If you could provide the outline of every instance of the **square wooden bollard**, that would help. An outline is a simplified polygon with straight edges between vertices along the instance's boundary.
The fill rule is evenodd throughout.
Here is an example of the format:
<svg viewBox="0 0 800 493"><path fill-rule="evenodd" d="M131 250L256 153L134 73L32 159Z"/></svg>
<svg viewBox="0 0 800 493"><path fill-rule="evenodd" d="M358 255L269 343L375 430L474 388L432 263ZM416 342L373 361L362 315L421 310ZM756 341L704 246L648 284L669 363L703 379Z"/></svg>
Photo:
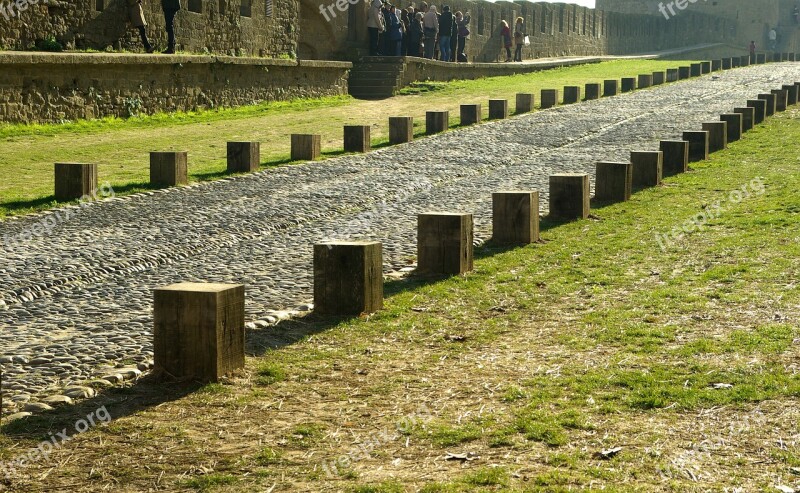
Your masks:
<svg viewBox="0 0 800 493"><path fill-rule="evenodd" d="M798 87L795 83L795 85L783 85L782 88L787 91L787 105L792 106L798 104Z"/></svg>
<svg viewBox="0 0 800 493"><path fill-rule="evenodd" d="M784 52L780 54L782 55L781 56L780 61L788 61L789 59L789 54L788 52Z"/></svg>
<svg viewBox="0 0 800 493"><path fill-rule="evenodd" d="M682 137L683 140L689 142L689 163L700 161L707 160L709 156L709 131L684 131Z"/></svg>
<svg viewBox="0 0 800 493"><path fill-rule="evenodd" d="M93 196L97 189L98 183L98 169L97 164L91 163L55 163L54 168L54 194L57 201L69 201L79 199L85 196L89 197Z"/></svg>
<svg viewBox="0 0 800 493"><path fill-rule="evenodd" d="M665 141L660 141L660 149L663 154L662 165L663 176L670 176L686 172L688 168L689 142L682 140L667 140Z"/></svg>
<svg viewBox="0 0 800 493"><path fill-rule="evenodd" d="M711 70L712 72L719 71L722 69L722 60L720 59L716 59L711 61Z"/></svg>
<svg viewBox="0 0 800 493"><path fill-rule="evenodd" d="M317 134L291 134L291 160L293 161L304 160L311 161L319 159L321 155L321 135Z"/></svg>
<svg viewBox="0 0 800 493"><path fill-rule="evenodd" d="M557 174L549 176L549 215L553 217L567 219L585 219L589 217L590 209L590 191L589 174L565 173L567 174Z"/></svg>
<svg viewBox="0 0 800 493"><path fill-rule="evenodd" d="M751 107L738 107L734 109L734 113L741 115L742 119L742 133L749 131L753 128L754 124L755 114L755 108Z"/></svg>
<svg viewBox="0 0 800 493"><path fill-rule="evenodd" d="M563 104L573 104L579 102L581 98L581 88L578 86L565 86L563 89Z"/></svg>
<svg viewBox="0 0 800 493"><path fill-rule="evenodd" d="M675 68L673 69L667 69L666 72L666 82L675 82L679 80L679 69Z"/></svg>
<svg viewBox="0 0 800 493"><path fill-rule="evenodd" d="M720 120L727 123L727 142L729 143L737 141L741 139L743 132L743 115L739 113L720 114Z"/></svg>
<svg viewBox="0 0 800 493"><path fill-rule="evenodd" d="M258 170L260 163L260 142L227 142L227 173L248 172L253 172Z"/></svg>
<svg viewBox="0 0 800 493"><path fill-rule="evenodd" d="M630 92L636 89L636 78L631 77L621 78L621 92L623 93Z"/></svg>
<svg viewBox="0 0 800 493"><path fill-rule="evenodd" d="M704 74L709 74L711 71L712 65L711 61L702 61L704 62L700 62L701 68L701 73Z"/></svg>
<svg viewBox="0 0 800 493"><path fill-rule="evenodd" d="M754 108L754 125L760 124L764 121L766 117L767 105L767 101L763 99L756 99L754 100L747 100L746 106Z"/></svg>
<svg viewBox="0 0 800 493"><path fill-rule="evenodd" d="M412 142L414 138L413 121L413 117L407 116L397 116L395 117L389 117L389 140L391 145L395 145L405 143Z"/></svg>
<svg viewBox="0 0 800 493"><path fill-rule="evenodd" d="M418 239L417 249L418 257L418 264L417 271L423 274L442 275L457 275L473 270L473 214L459 213L431 212L419 214L417 227Z"/></svg>
<svg viewBox="0 0 800 493"><path fill-rule="evenodd" d="M541 89L541 98L540 105L541 109L545 109L557 106L559 99L559 91L556 89Z"/></svg>
<svg viewBox="0 0 800 493"><path fill-rule="evenodd" d="M476 124L481 122L482 116L482 109L481 104L460 104L460 126L466 126Z"/></svg>
<svg viewBox="0 0 800 493"><path fill-rule="evenodd" d="M517 93L515 100L515 113L520 114L529 112L533 111L535 101L534 94L530 93Z"/></svg>
<svg viewBox="0 0 800 493"><path fill-rule="evenodd" d="M679 80L682 80L690 78L691 74L691 67L689 66L680 66L678 69L678 76Z"/></svg>
<svg viewBox="0 0 800 493"><path fill-rule="evenodd" d="M508 100L504 99L489 99L489 119L504 119L508 118Z"/></svg>
<svg viewBox="0 0 800 493"><path fill-rule="evenodd" d="M601 85L598 83L587 83L584 88L585 92L585 100L595 100L601 98Z"/></svg>
<svg viewBox="0 0 800 493"><path fill-rule="evenodd" d="M698 77L702 75L702 67L700 63L694 63L690 65L690 76L693 77Z"/></svg>
<svg viewBox="0 0 800 493"><path fill-rule="evenodd" d="M765 64L766 62L766 53L759 53L758 55L757 53L756 59L758 64Z"/></svg>
<svg viewBox="0 0 800 493"><path fill-rule="evenodd" d="M431 135L444 132L449 128L449 111L426 111L426 134Z"/></svg>
<svg viewBox="0 0 800 493"><path fill-rule="evenodd" d="M652 86L653 78L652 74L640 74L638 77L638 88L642 89L644 88L648 88Z"/></svg>
<svg viewBox="0 0 800 493"><path fill-rule="evenodd" d="M383 267L382 246L381 242L356 241L352 242L328 242L314 245L313 271L314 275L314 313L332 315L356 315L375 312L383 309Z"/></svg>
<svg viewBox="0 0 800 493"><path fill-rule="evenodd" d="M727 123L723 121L713 121L711 122L704 122L702 125L702 129L708 132L709 136L709 152L717 152L727 148Z"/></svg>
<svg viewBox="0 0 800 493"><path fill-rule="evenodd" d="M732 59L730 58L723 58L721 61L723 71L724 70L728 70L732 68Z"/></svg>
<svg viewBox="0 0 800 493"><path fill-rule="evenodd" d="M738 57L732 57L732 68L737 68L741 67L741 58L737 56Z"/></svg>
<svg viewBox="0 0 800 493"><path fill-rule="evenodd" d="M661 85L665 83L666 79L666 75L664 71L657 71L652 73L652 84L655 85Z"/></svg>
<svg viewBox="0 0 800 493"><path fill-rule="evenodd" d="M150 152L150 183L155 186L166 187L170 187L188 184L188 152L184 151L176 152Z"/></svg>
<svg viewBox="0 0 800 493"><path fill-rule="evenodd" d="M652 187L661 184L663 175L663 151L631 151L630 158L633 169L632 186L637 188Z"/></svg>
<svg viewBox="0 0 800 493"><path fill-rule="evenodd" d="M499 244L529 244L539 240L539 191L500 191L492 194L493 211L492 228L492 240Z"/></svg>
<svg viewBox="0 0 800 493"><path fill-rule="evenodd" d="M603 87L603 97L609 97L618 95L619 91L619 81L615 79L611 80L604 80Z"/></svg>
<svg viewBox="0 0 800 493"><path fill-rule="evenodd" d="M784 89L775 89L770 92L775 96L776 101L775 112L781 112L786 111L788 106L788 91Z"/></svg>
<svg viewBox="0 0 800 493"><path fill-rule="evenodd" d="M245 357L245 329L244 325L245 289L243 285L206 283L179 283L154 290L154 360L155 370L179 379L190 379L205 382L215 382L227 374L244 367Z"/></svg>
<svg viewBox="0 0 800 493"><path fill-rule="evenodd" d="M750 55L742 55L740 58L740 66L742 67L746 67L750 65L751 65Z"/></svg>
<svg viewBox="0 0 800 493"><path fill-rule="evenodd" d="M370 151L371 147L370 126L366 125L345 125L343 128L343 144L344 152L364 153Z"/></svg>
<svg viewBox="0 0 800 493"><path fill-rule="evenodd" d="M597 162L596 167L595 195L596 200L603 202L621 202L630 200L632 190L633 168L631 162Z"/></svg>
<svg viewBox="0 0 800 493"><path fill-rule="evenodd" d="M758 94L758 99L764 100L766 102L765 111L765 117L773 116L776 111L776 107L777 99L775 95L771 93Z"/></svg>

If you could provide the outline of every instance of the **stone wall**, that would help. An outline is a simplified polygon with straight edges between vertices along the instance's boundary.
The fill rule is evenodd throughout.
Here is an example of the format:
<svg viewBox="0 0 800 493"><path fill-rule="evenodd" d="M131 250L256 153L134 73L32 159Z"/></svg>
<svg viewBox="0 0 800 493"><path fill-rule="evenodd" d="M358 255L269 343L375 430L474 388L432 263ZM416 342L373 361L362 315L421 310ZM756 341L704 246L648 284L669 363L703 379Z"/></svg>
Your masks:
<svg viewBox="0 0 800 493"><path fill-rule="evenodd" d="M347 75L352 64L344 62L273 60L256 58L201 56L175 56L8 53L0 55L0 121L29 123L34 122L53 122L110 116L125 117L135 114L152 114L158 112L187 111L252 104L265 101L347 94Z"/></svg>

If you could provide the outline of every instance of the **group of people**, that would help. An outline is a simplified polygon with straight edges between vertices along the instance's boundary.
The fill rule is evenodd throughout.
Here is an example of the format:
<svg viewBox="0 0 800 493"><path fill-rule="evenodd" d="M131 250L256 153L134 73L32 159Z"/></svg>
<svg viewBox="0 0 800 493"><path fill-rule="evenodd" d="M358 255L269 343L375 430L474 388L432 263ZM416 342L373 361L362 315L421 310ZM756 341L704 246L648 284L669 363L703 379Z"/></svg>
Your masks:
<svg viewBox="0 0 800 493"><path fill-rule="evenodd" d="M518 62L522 61L522 48L530 44L528 37L525 33L524 26L524 19L521 17L517 17L515 24L513 35L513 46L515 46L515 52L513 61ZM511 52L512 42L512 34L508 24L505 20L501 20L501 37L503 38L504 46L506 53L506 62L511 62L512 60Z"/></svg>
<svg viewBox="0 0 800 493"><path fill-rule="evenodd" d="M147 36L145 29L147 25L142 6L142 0L127 0L128 10L128 17L132 26L138 29L143 45L147 53L152 53L155 49L150 42ZM161 4L165 19L166 30L168 41L167 49L162 52L165 54L175 54L176 42L174 28L174 20L177 13L181 8L180 0L161 0Z"/></svg>
<svg viewBox="0 0 800 493"><path fill-rule="evenodd" d="M422 2L418 9L413 5L405 9L400 9L384 0L372 0L367 17L367 26L369 34L369 56L413 56L452 62L467 62L467 56L465 52L466 40L470 34L469 27L470 18L469 11L465 14L459 11L452 14L450 7L446 5L442 7L442 13L438 12L436 6Z"/></svg>

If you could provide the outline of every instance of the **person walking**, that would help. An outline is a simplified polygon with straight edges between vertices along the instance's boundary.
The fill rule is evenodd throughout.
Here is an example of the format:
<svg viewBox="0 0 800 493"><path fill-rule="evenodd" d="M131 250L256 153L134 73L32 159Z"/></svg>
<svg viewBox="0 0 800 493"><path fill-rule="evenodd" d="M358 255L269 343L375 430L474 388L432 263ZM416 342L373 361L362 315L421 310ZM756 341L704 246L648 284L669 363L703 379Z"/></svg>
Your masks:
<svg viewBox="0 0 800 493"><path fill-rule="evenodd" d="M180 0L161 0L162 9L164 14L165 21L165 25L168 41L167 49L162 52L164 54L175 54L176 42L174 28L174 21L177 14L181 7Z"/></svg>
<svg viewBox="0 0 800 493"><path fill-rule="evenodd" d="M514 61L518 62L522 62L522 51L524 44L524 39L525 35L524 30L524 21L522 17L517 17L515 24L514 35L515 48L515 52Z"/></svg>
<svg viewBox="0 0 800 493"><path fill-rule="evenodd" d="M131 26L138 29L143 46L147 53L153 53L154 49L147 37L145 28L147 25L142 7L142 0L127 0L128 6L128 15Z"/></svg>
<svg viewBox="0 0 800 493"><path fill-rule="evenodd" d="M367 17L367 26L369 37L369 56L380 56L380 50L379 46L380 39L380 34L385 31L385 25L382 10L383 5L381 0L372 0Z"/></svg>
<svg viewBox="0 0 800 493"><path fill-rule="evenodd" d="M434 52L436 37L438 33L439 27L436 5L431 5L428 9L427 13L424 14L423 19L424 47L424 54L425 58L432 59L434 55Z"/></svg>
<svg viewBox="0 0 800 493"><path fill-rule="evenodd" d="M501 31L500 33L503 41L503 45L505 49L506 53L506 62L511 62L512 60L511 54L512 38L510 30L508 24L505 20L501 20Z"/></svg>
<svg viewBox="0 0 800 493"><path fill-rule="evenodd" d="M459 11L456 14L457 40L456 59L460 62L466 62L468 59L465 53L465 46L466 40L470 33L468 26L470 19L469 11L466 15Z"/></svg>
<svg viewBox="0 0 800 493"><path fill-rule="evenodd" d="M451 48L450 43L453 33L455 25L454 17L449 6L445 5L439 21L439 37L440 59L442 61L451 61Z"/></svg>

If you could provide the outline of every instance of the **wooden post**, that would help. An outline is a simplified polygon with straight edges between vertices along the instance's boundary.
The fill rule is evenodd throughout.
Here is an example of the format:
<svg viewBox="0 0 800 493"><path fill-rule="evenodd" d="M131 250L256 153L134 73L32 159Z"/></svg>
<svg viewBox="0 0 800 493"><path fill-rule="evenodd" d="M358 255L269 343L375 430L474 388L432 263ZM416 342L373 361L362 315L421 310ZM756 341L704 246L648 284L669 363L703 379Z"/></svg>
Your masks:
<svg viewBox="0 0 800 493"><path fill-rule="evenodd" d="M663 153L663 176L665 177L686 172L688 168L689 142L682 140L666 140L660 142L660 149Z"/></svg>
<svg viewBox="0 0 800 493"><path fill-rule="evenodd" d="M734 108L734 113L740 114L742 118L742 133L746 132L752 129L754 125L755 113L755 107L740 107Z"/></svg>
<svg viewBox="0 0 800 493"><path fill-rule="evenodd" d="M788 104L788 91L785 89L775 89L770 92L775 96L776 102L776 106L775 108L776 112L782 112L787 110Z"/></svg>
<svg viewBox="0 0 800 493"><path fill-rule="evenodd" d="M712 72L719 71L722 69L722 60L720 59L716 59L711 61L711 70Z"/></svg>
<svg viewBox="0 0 800 493"><path fill-rule="evenodd" d="M702 68L700 63L694 63L690 65L690 76L693 77L698 77L702 75Z"/></svg>
<svg viewBox="0 0 800 493"><path fill-rule="evenodd" d="M751 64L750 57L749 55L742 55L740 58L740 66L745 67L749 66Z"/></svg>
<svg viewBox="0 0 800 493"><path fill-rule="evenodd" d="M605 80L604 85L603 96L605 97L616 96L619 92L619 81L615 79L611 80Z"/></svg>
<svg viewBox="0 0 800 493"><path fill-rule="evenodd" d="M595 199L602 202L621 202L630 200L632 187L633 169L631 162L597 162L596 166Z"/></svg>
<svg viewBox="0 0 800 493"><path fill-rule="evenodd" d="M481 122L482 116L482 111L481 104L461 104L460 107L460 125L464 126L476 124Z"/></svg>
<svg viewBox="0 0 800 493"><path fill-rule="evenodd" d="M666 75L664 71L657 71L652 73L652 84L655 85L660 85L664 84L666 79Z"/></svg>
<svg viewBox="0 0 800 493"><path fill-rule="evenodd" d="M382 246L381 242L359 241L352 242L328 242L314 245L314 311L319 314L332 315L358 315L362 313L373 313L383 308L383 267Z"/></svg>
<svg viewBox="0 0 800 493"><path fill-rule="evenodd" d="M787 91L787 105L792 106L798 103L798 85L783 85L782 88Z"/></svg>
<svg viewBox="0 0 800 493"><path fill-rule="evenodd" d="M621 78L621 92L624 93L632 91L636 89L636 79L632 77Z"/></svg>
<svg viewBox="0 0 800 493"><path fill-rule="evenodd" d="M493 241L499 244L529 244L539 240L539 191L500 191L492 194L493 208L493 216L492 225L493 233L492 237Z"/></svg>
<svg viewBox="0 0 800 493"><path fill-rule="evenodd" d="M443 132L447 130L449 126L449 111L426 111L426 134L431 135Z"/></svg>
<svg viewBox="0 0 800 493"><path fill-rule="evenodd" d="M646 187L653 187L661 184L663 175L663 151L631 151L630 155L631 162L633 169L632 182L632 186L641 188Z"/></svg>
<svg viewBox="0 0 800 493"><path fill-rule="evenodd" d="M559 91L556 89L541 89L541 100L540 105L541 109L545 109L557 106L559 98Z"/></svg>
<svg viewBox="0 0 800 493"><path fill-rule="evenodd" d="M573 104L579 102L581 98L581 90L579 86L565 86L563 90L564 90L563 99L563 104Z"/></svg>
<svg viewBox="0 0 800 493"><path fill-rule="evenodd" d="M556 218L573 219L584 219L588 218L590 211L590 192L589 175L585 174L565 173L567 174L557 174L549 176L549 215Z"/></svg>
<svg viewBox="0 0 800 493"><path fill-rule="evenodd" d="M456 275L471 271L473 267L473 214L434 212L418 214L418 264L417 271L424 274L445 275Z"/></svg>
<svg viewBox="0 0 800 493"><path fill-rule="evenodd" d="M189 379L204 382L216 382L222 377L244 366L245 329L244 324L245 289L243 285L223 284L181 283L154 289L154 358L155 370L179 379Z"/></svg>
<svg viewBox="0 0 800 493"><path fill-rule="evenodd" d="M188 184L188 151L182 151L178 152L150 152L150 183L155 186L164 187L170 187Z"/></svg>
<svg viewBox="0 0 800 493"><path fill-rule="evenodd" d="M640 89L647 88L652 86L653 78L652 74L640 74L638 77L638 88Z"/></svg>
<svg viewBox="0 0 800 493"><path fill-rule="evenodd" d="M722 69L724 70L728 70L732 68L732 60L729 56L728 58L724 58L720 61L722 61Z"/></svg>
<svg viewBox="0 0 800 493"><path fill-rule="evenodd" d="M666 74L666 82L675 82L680 79L679 78L679 69L676 68L672 69L667 69Z"/></svg>
<svg viewBox="0 0 800 493"><path fill-rule="evenodd" d="M258 170L260 163L260 142L227 142L227 173L246 172L253 172Z"/></svg>
<svg viewBox="0 0 800 493"><path fill-rule="evenodd" d="M709 144L709 153L724 150L727 146L727 123L723 121L714 121L712 122L704 122L702 125L702 129L708 132Z"/></svg>
<svg viewBox="0 0 800 493"><path fill-rule="evenodd" d="M54 194L57 201L67 201L79 199L85 196L92 196L97 189L98 181L98 169L96 164L80 163L55 163L54 168L55 181Z"/></svg>
<svg viewBox="0 0 800 493"><path fill-rule="evenodd" d="M534 105L534 95L530 93L516 93L515 109L515 113L518 114L525 113L533 111Z"/></svg>
<svg viewBox="0 0 800 493"><path fill-rule="evenodd" d="M600 98L601 94L601 85L598 83L586 83L585 86L585 100L595 100Z"/></svg>
<svg viewBox="0 0 800 493"><path fill-rule="evenodd" d="M321 135L317 134L291 134L291 161L304 160L312 161L320 158L321 154Z"/></svg>
<svg viewBox="0 0 800 493"><path fill-rule="evenodd" d="M758 54L757 55L757 63L760 64L765 64L766 62L766 53L760 53Z"/></svg>
<svg viewBox="0 0 800 493"><path fill-rule="evenodd" d="M720 114L720 120L727 123L727 139L728 143L737 141L741 139L743 130L742 119L743 121L743 115L738 113Z"/></svg>
<svg viewBox="0 0 800 493"><path fill-rule="evenodd" d="M767 94L758 94L758 99L766 101L766 109L765 116L767 117L775 115L777 104L777 99L775 95L771 93Z"/></svg>
<svg viewBox="0 0 800 493"><path fill-rule="evenodd" d="M704 74L708 74L711 72L711 68L712 66L711 61L704 61L700 63L701 67L701 73Z"/></svg>
<svg viewBox="0 0 800 493"><path fill-rule="evenodd" d="M698 161L707 160L709 156L709 132L705 131L684 131L682 138L689 143L689 163Z"/></svg>
<svg viewBox="0 0 800 493"><path fill-rule="evenodd" d="M391 145L395 145L405 143L412 142L414 138L413 123L413 117L407 116L397 116L395 117L389 117L389 140Z"/></svg>
<svg viewBox="0 0 800 493"><path fill-rule="evenodd" d="M760 124L764 121L766 117L767 101L762 99L758 99L754 100L747 100L747 106L754 108L754 125Z"/></svg>
<svg viewBox="0 0 800 493"><path fill-rule="evenodd" d="M677 69L679 70L678 75L679 73L679 80L682 80L690 78L691 74L691 67L687 66L681 66Z"/></svg>
<svg viewBox="0 0 800 493"><path fill-rule="evenodd" d="M508 100L504 99L489 99L489 119L506 119L508 116Z"/></svg>
<svg viewBox="0 0 800 493"><path fill-rule="evenodd" d="M371 149L370 126L366 125L345 125L343 141L344 152L349 152L362 153L369 152Z"/></svg>
<svg viewBox="0 0 800 493"><path fill-rule="evenodd" d="M734 57L732 57L732 68L737 68L741 67L741 58L738 56Z"/></svg>

